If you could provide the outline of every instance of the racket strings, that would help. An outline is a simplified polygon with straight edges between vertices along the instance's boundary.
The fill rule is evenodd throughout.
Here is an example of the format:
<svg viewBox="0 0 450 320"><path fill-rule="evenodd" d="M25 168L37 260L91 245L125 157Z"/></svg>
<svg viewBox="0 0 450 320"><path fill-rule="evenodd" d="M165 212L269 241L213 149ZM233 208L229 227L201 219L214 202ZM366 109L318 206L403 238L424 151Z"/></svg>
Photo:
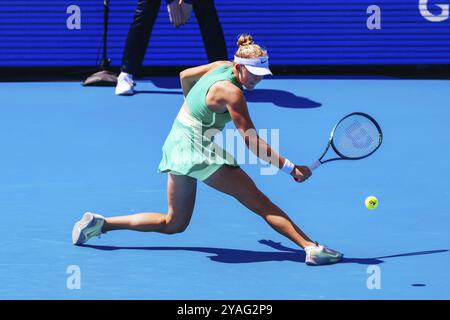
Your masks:
<svg viewBox="0 0 450 320"><path fill-rule="evenodd" d="M333 134L333 146L337 152L348 158L359 158L367 156L377 148L381 142L379 129L370 119L361 115L352 115L339 123L336 127Z"/></svg>

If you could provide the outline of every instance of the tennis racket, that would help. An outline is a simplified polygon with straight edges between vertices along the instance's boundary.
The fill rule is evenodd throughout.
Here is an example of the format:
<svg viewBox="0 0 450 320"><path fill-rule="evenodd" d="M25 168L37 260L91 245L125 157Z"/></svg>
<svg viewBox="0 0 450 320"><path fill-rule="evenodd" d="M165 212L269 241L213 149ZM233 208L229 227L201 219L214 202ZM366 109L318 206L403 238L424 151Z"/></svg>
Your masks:
<svg viewBox="0 0 450 320"><path fill-rule="evenodd" d="M316 169L323 164L329 162L339 160L357 160L365 158L374 153L380 146L382 142L383 136L381 128L374 118L364 113L358 112L354 112L342 118L334 127L331 132L327 147L320 158L310 165L309 168L312 171ZM336 154L336 157L323 160L324 157L330 148L331 147Z"/></svg>

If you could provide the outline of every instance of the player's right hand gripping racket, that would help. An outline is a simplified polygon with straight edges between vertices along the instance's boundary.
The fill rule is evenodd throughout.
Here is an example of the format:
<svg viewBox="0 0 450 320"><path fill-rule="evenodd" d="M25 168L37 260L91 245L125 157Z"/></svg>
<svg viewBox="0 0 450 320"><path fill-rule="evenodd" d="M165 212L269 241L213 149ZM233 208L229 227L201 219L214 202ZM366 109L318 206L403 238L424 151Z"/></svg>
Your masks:
<svg viewBox="0 0 450 320"><path fill-rule="evenodd" d="M312 172L314 170L324 163L325 163L337 160L356 160L366 158L375 152L381 145L383 136L380 125L370 116L364 113L358 112L354 112L342 118L334 127L331 132L327 147L321 157L311 165L309 167ZM330 147L330 145L338 157L322 160Z"/></svg>

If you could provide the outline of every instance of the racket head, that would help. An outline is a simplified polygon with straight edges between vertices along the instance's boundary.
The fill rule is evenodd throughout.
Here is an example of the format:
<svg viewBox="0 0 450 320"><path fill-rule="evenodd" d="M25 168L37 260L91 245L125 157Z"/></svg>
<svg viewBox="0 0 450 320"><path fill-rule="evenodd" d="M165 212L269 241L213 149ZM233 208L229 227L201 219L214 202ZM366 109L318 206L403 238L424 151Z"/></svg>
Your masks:
<svg viewBox="0 0 450 320"><path fill-rule="evenodd" d="M360 112L354 112L342 118L334 127L330 136L330 145L336 153L341 159L356 160L366 158L375 152L381 145L383 138L381 127L374 118L367 114Z"/></svg>

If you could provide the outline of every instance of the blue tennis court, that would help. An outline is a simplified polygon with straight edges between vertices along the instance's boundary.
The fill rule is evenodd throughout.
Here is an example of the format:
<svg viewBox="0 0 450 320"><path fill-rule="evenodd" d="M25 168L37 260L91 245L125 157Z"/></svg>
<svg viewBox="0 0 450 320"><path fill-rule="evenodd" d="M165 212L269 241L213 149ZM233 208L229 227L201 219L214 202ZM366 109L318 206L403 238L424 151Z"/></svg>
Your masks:
<svg viewBox="0 0 450 320"><path fill-rule="evenodd" d="M265 164L241 165L265 193L314 239L345 253L343 262L332 266L310 267L304 264L305 254L300 248L270 228L266 223L235 200L199 182L196 205L190 225L184 233L169 235L123 231L113 232L91 240L85 247L72 246L71 228L86 210L109 216L167 209L166 175L157 173L162 145L183 101L183 96L176 77L157 77L140 80L133 97L114 97L111 88L83 87L77 82L18 82L1 84L1 116L0 136L2 148L0 189L3 244L0 249L0 299L449 299L450 229L448 150L450 143L448 129L450 90L448 80L414 80L391 78L311 77L307 78L279 77L265 80L246 98L257 129L280 129L280 152L299 164L310 164L322 153L332 127L342 116L355 111L365 112L377 119L384 132L384 143L375 154L361 161L341 161L324 165L304 184L296 184L286 174L260 175ZM380 200L377 210L367 210L363 201L372 194ZM76 273L78 288L70 285Z"/></svg>

